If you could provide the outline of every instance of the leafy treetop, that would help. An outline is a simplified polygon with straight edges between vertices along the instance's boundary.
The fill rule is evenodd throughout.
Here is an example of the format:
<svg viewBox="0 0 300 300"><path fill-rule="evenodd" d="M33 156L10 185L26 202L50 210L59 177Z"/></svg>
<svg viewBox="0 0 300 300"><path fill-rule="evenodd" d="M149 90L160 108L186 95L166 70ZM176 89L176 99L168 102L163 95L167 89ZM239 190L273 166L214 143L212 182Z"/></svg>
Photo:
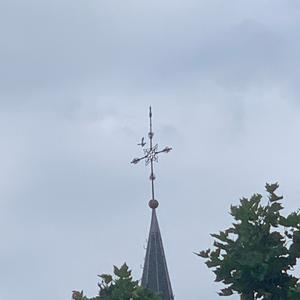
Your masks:
<svg viewBox="0 0 300 300"><path fill-rule="evenodd" d="M215 238L213 251L209 249L196 254L207 259L206 264L209 268L213 268L216 277L215 281L224 283L227 287L221 290L219 295L224 296L229 296L236 292L245 296L245 299L254 299L293 300L300 299L300 289L298 285L298 279L289 273L296 264L297 259L300 257L300 216L299 212L294 212L285 217L281 213L283 207L281 203L283 196L278 196L275 192L279 186L276 182L275 184L266 184L266 189L268 193L268 199L267 204L263 205L262 195L258 194L254 194L250 199L242 198L239 206L231 206L230 212L235 221L231 227L216 234L210 234Z"/></svg>
<svg viewBox="0 0 300 300"><path fill-rule="evenodd" d="M101 281L98 285L100 289L99 295L93 298L87 298L83 293L83 291L73 291L72 299L75 300L160 300L160 297L157 296L150 291L138 285L138 281L133 281L132 277L131 272L125 262L120 268L114 267L114 276L106 274L99 275Z"/></svg>

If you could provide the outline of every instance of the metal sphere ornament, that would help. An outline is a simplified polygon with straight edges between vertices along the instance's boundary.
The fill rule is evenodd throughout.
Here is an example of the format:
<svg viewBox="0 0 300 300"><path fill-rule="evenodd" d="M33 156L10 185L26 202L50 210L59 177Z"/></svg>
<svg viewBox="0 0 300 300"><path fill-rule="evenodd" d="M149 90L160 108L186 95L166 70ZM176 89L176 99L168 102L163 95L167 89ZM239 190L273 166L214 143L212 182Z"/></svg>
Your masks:
<svg viewBox="0 0 300 300"><path fill-rule="evenodd" d="M159 206L159 202L157 200L153 199L152 198L149 202L149 206L151 209L155 209Z"/></svg>

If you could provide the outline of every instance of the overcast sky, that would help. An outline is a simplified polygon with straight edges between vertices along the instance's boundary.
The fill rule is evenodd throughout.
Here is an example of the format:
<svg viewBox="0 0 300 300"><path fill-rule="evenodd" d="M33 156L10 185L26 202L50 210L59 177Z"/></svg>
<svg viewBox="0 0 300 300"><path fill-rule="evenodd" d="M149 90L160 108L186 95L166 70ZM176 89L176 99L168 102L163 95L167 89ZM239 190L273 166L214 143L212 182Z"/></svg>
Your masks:
<svg viewBox="0 0 300 300"><path fill-rule="evenodd" d="M228 227L232 221L228 213L230 205L238 203L239 198L257 192L264 193L265 182L279 181L287 213L299 208L300 132L300 73L299 52L300 1L294 0L254 0L250 1L180 0L0 0L0 216L0 299L15 300L70 300L72 289L84 290L89 297L97 294L97 274L112 272L112 264L121 265L125 260L133 270L135 278L140 280L151 213L147 205L150 197L149 170L142 164L134 166L128 162L143 153L136 143L148 133L148 105L153 106L155 138L160 146L172 146L174 150L161 158L156 168L157 182L158 213L172 284L177 300L217 299L216 293L221 286L213 283L214 275L193 252L208 248L213 242L209 234Z"/></svg>

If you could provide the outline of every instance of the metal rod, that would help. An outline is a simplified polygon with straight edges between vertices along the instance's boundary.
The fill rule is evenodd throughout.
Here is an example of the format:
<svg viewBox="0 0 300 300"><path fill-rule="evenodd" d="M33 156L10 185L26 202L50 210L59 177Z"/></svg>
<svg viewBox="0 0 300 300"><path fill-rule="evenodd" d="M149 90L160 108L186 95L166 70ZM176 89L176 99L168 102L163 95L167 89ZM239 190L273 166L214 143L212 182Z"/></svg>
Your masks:
<svg viewBox="0 0 300 300"><path fill-rule="evenodd" d="M149 134L150 144L150 152L154 151L153 150L153 137L152 122L152 109L150 105L149 110L150 128ZM155 199L154 194L154 178L155 180L154 174L153 157L151 157L151 172L150 176L152 191L151 189L152 194L152 198L153 200Z"/></svg>

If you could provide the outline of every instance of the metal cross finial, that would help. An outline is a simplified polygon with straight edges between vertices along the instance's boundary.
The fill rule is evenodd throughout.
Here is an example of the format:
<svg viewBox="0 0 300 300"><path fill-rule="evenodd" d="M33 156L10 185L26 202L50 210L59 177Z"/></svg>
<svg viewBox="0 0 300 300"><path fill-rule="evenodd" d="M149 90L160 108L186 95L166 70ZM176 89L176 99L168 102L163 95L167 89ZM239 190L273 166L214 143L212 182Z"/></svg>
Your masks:
<svg viewBox="0 0 300 300"><path fill-rule="evenodd" d="M166 147L162 150L158 150L158 144L153 145L153 139L154 133L152 129L152 110L150 105L149 112L150 126L150 130L148 134L149 142L149 148L143 149L144 151L144 156L139 158L134 158L131 162L132 164L136 164L141 161L145 159L146 166L150 164L151 170L150 176L152 191L152 199L150 200L155 200L154 193L154 181L156 177L155 178L154 171L154 166L153 162L158 162L158 155L161 153L167 153L171 151L173 149L170 147ZM141 143L137 144L143 147L147 144L144 142L144 138L143 136Z"/></svg>

